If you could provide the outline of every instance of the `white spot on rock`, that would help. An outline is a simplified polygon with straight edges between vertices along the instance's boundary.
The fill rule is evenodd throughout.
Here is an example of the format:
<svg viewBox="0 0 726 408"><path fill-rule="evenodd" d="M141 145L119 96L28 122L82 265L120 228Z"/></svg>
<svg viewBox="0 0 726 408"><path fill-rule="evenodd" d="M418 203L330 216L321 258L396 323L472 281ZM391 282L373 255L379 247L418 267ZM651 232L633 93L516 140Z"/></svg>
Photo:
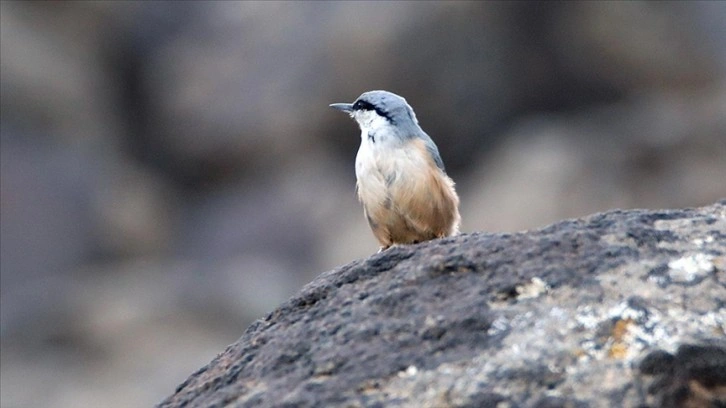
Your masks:
<svg viewBox="0 0 726 408"><path fill-rule="evenodd" d="M684 283L691 282L699 278L703 278L708 274L714 271L715 267L713 263L713 256L700 253L693 255L683 257L668 263L670 279L674 282L682 282Z"/></svg>

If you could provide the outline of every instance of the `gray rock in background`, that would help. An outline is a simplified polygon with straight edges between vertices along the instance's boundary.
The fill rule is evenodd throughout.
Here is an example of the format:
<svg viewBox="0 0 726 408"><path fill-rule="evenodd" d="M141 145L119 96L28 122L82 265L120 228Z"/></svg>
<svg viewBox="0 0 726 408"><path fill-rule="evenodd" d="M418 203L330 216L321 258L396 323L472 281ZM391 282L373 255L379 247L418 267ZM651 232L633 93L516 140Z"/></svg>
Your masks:
<svg viewBox="0 0 726 408"><path fill-rule="evenodd" d="M441 3L63 2L1 2L0 7L0 282L0 400L9 406L110 406L149 405L238 336L239 330L289 297L316 273L373 253L377 248L355 200L353 165L359 135L354 123L329 111L328 103L353 99L365 90L383 88L403 94L415 108L423 126L437 142L461 195L465 231L513 231L616 207L682 207L709 203L726 196L726 104L724 30L724 3ZM27 384L47 384L42 394Z"/></svg>
<svg viewBox="0 0 726 408"><path fill-rule="evenodd" d="M190 376L160 407L321 407L481 407L485 406L706 407L726 405L726 200L706 208L663 211L615 211L557 223L540 230L514 234L469 234L419 245L398 247L325 273L303 288L301 292L246 330L243 336L207 365Z"/></svg>

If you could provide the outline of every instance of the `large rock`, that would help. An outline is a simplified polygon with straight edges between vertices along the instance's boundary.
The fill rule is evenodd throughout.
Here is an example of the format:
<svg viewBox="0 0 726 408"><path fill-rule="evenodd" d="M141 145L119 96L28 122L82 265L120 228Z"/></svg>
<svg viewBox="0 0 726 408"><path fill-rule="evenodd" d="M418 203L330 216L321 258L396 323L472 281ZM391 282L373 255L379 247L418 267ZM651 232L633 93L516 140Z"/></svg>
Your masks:
<svg viewBox="0 0 726 408"><path fill-rule="evenodd" d="M566 220L540 230L511 234L473 233L412 246L397 247L325 273L268 316L250 326L241 338L206 366L190 376L160 407L203 406L274 407L374 407L649 406L725 406L726 394L726 200L705 208L661 211L642 210L614 211L574 220Z"/></svg>

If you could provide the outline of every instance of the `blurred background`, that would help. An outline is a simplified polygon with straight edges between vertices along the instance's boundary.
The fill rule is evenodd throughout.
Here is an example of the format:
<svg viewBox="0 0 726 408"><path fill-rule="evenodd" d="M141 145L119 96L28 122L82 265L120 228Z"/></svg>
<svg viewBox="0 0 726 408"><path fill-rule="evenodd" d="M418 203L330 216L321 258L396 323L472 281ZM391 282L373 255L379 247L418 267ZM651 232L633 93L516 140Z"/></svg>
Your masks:
<svg viewBox="0 0 726 408"><path fill-rule="evenodd" d="M352 119L327 107L330 102L351 102L366 90L385 89L404 95L416 111L422 126L435 140L462 199L463 231L515 231L540 227L558 220L616 208L662 208L706 205L726 196L726 2L160 2L0 2L1 54L0 221L0 404L4 407L150 406L173 392L175 386L234 341L254 319L264 316L320 273L378 250L354 195L354 161L360 133Z"/></svg>

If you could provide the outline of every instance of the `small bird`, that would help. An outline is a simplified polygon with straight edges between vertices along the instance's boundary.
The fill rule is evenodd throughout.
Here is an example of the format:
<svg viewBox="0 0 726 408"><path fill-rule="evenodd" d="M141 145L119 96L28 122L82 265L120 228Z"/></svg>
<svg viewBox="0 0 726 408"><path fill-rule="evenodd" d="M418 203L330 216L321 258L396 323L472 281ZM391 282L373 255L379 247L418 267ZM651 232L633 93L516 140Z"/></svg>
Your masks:
<svg viewBox="0 0 726 408"><path fill-rule="evenodd" d="M436 144L420 127L414 112L403 97L387 91L377 90L363 93L354 103L333 103L330 107L346 112L357 122L361 130L361 143L356 159L357 195L364 208L364 213L374 235L381 245L380 252L396 244L414 244L424 241L458 234L460 225L459 200L453 181L447 174Z"/></svg>

